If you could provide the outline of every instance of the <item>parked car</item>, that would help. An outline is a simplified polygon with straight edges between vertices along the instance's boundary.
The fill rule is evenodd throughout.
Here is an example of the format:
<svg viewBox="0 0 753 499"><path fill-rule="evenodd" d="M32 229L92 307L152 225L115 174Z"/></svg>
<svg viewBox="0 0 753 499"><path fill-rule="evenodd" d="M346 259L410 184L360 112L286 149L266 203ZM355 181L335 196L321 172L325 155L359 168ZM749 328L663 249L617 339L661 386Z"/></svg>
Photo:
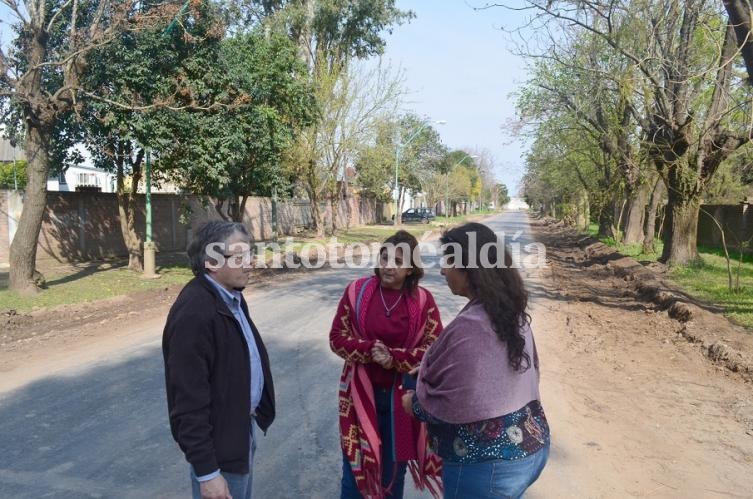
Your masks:
<svg viewBox="0 0 753 499"><path fill-rule="evenodd" d="M416 222L427 223L435 218L435 214L432 209L426 208L411 208L402 213L401 218L403 222Z"/></svg>

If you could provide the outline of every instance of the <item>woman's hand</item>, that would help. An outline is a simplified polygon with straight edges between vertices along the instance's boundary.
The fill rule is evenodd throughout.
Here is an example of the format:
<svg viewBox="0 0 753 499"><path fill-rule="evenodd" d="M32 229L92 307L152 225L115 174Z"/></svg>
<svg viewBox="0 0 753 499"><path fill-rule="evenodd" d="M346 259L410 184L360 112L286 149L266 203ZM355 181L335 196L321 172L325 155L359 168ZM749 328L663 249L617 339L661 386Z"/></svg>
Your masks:
<svg viewBox="0 0 753 499"><path fill-rule="evenodd" d="M392 368L393 359L388 349L381 341L377 340L373 346L371 352L372 360L383 368L388 369Z"/></svg>
<svg viewBox="0 0 753 499"><path fill-rule="evenodd" d="M412 390L407 390L402 396L401 400L402 406L405 412L409 415L413 416L412 402L413 396L415 392Z"/></svg>

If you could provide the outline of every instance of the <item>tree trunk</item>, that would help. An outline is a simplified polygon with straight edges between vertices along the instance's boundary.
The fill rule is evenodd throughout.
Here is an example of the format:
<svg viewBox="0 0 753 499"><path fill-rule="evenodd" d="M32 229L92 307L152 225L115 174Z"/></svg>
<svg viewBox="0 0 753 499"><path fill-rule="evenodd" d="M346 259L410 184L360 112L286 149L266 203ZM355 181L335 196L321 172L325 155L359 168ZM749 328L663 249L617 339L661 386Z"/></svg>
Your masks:
<svg viewBox="0 0 753 499"><path fill-rule="evenodd" d="M42 128L28 126L27 131L25 152L27 159L27 182L22 210L14 237L10 247L10 290L22 293L33 293L39 290L39 285L44 282L41 274L37 272L35 267L39 235L46 206L47 196L47 181L49 169L49 156L50 134Z"/></svg>
<svg viewBox="0 0 753 499"><path fill-rule="evenodd" d="M628 210L625 224L623 240L624 244L640 244L644 239L644 219L646 207L648 201L650 185L644 182L639 185L631 194L628 199Z"/></svg>
<svg viewBox="0 0 753 499"><path fill-rule="evenodd" d="M324 236L324 228L325 224L324 219L324 215L320 209L318 198L315 194L309 194L312 221L315 227L313 227L316 233L316 237L320 238Z"/></svg>
<svg viewBox="0 0 753 499"><path fill-rule="evenodd" d="M143 255L142 242L135 228L136 208L136 201L135 197L138 189L138 185L142 175L141 164L144 152L141 150L133 165L132 170L130 192L125 193L125 180L124 163L126 159L126 153L122 150L115 154L117 163L116 170L116 194L121 232L129 257L128 269L137 272L143 272Z"/></svg>
<svg viewBox="0 0 753 499"><path fill-rule="evenodd" d="M577 203L576 226L579 229L584 230L588 230L590 222L590 211L588 193L585 189L581 189L578 194Z"/></svg>
<svg viewBox="0 0 753 499"><path fill-rule="evenodd" d="M323 237L325 224L324 215L321 211L319 205L319 200L317 176L316 166L314 160L309 160L306 171L307 179L305 188L309 197L313 226L316 233L316 237Z"/></svg>
<svg viewBox="0 0 753 499"><path fill-rule="evenodd" d="M334 235L339 227L338 219L339 215L339 196L330 198L331 222L331 234Z"/></svg>
<svg viewBox="0 0 753 499"><path fill-rule="evenodd" d="M396 210L396 217L401 217L397 219L401 224L402 222L401 218L403 210L402 207L404 203L405 199L404 199L406 191L401 185L398 190L398 196Z"/></svg>
<svg viewBox="0 0 753 499"><path fill-rule="evenodd" d="M598 234L598 238L608 238L610 237L616 240L615 228L614 226L615 202L611 201L606 203L600 211L598 221L599 225Z"/></svg>
<svg viewBox="0 0 753 499"><path fill-rule="evenodd" d="M656 219L659 206L664 196L665 189L663 179L657 178L651 193L648 209L644 221L644 228L643 253L647 254L655 252L654 241L656 230Z"/></svg>
<svg viewBox="0 0 753 499"><path fill-rule="evenodd" d="M697 240L697 230L700 202L700 197L681 193L674 189L668 189L668 203L666 209L666 217L663 236L664 244L663 252L660 261L672 265L683 265L699 260L696 244Z"/></svg>
<svg viewBox="0 0 753 499"><path fill-rule="evenodd" d="M614 237L613 224L613 215L611 209L605 209L600 212L599 218L598 237L601 238L605 238Z"/></svg>
<svg viewBox="0 0 753 499"><path fill-rule="evenodd" d="M734 29L738 46L746 66L749 84L753 84L753 39L751 39L751 7L750 0L726 0L722 2L728 14L730 22Z"/></svg>
<svg viewBox="0 0 753 499"><path fill-rule="evenodd" d="M123 239L128 252L129 258L128 268L136 272L143 272L143 259L142 242L136 231L135 224L135 220L136 212L135 208L136 202L134 192L126 193L121 188L121 183L119 178L117 195L118 209L120 220L120 226Z"/></svg>

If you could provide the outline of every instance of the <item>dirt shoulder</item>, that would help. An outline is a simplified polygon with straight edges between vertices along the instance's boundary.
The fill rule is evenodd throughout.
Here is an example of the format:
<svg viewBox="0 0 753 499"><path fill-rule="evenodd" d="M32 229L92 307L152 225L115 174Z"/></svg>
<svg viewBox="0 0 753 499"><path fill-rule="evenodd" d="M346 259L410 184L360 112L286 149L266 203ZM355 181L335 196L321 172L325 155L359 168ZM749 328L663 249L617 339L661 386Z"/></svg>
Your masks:
<svg viewBox="0 0 753 499"><path fill-rule="evenodd" d="M554 251L547 254L553 269L552 277L560 295L571 301L591 302L623 308L645 309L653 313L664 312L675 321L676 335L684 338L698 348L700 352L716 365L724 367L747 381L753 381L753 332L736 325L723 317L721 310L712 305L698 301L687 295L665 277L668 268L655 262L645 266L591 237L585 236L548 219L532 221L532 225L539 240Z"/></svg>
<svg viewBox="0 0 753 499"><path fill-rule="evenodd" d="M532 296L533 325L542 361L541 385L543 402L554 434L550 464L527 498L600 498L647 497L680 498L753 497L753 393L750 372L751 334L729 322L710 307L691 301L663 280L661 267L646 268L600 243L553 224L532 220L533 236L547 247L547 269L526 269ZM0 315L0 394L57 368L85 363L144 342L156 343L167 312L179 290L177 286L91 303L39 311L28 315ZM282 273L258 272L255 281L296 278L297 272Z"/></svg>
<svg viewBox="0 0 753 499"><path fill-rule="evenodd" d="M137 343L143 331L145 338L153 329L161 330L170 307L184 285L172 285L164 287L96 301L47 308L27 313L17 313L13 311L0 311L0 392L22 384L25 378L32 379L38 375L52 371L53 366L62 368L82 363L88 351L93 358L109 349ZM249 286L281 279L288 279L307 270L265 269L256 271L250 279Z"/></svg>
<svg viewBox="0 0 753 499"><path fill-rule="evenodd" d="M553 446L549 465L529 495L534 499L553 497L593 498L640 497L685 498L752 497L753 485L753 393L747 361L751 351L749 333L730 323L719 314L689 300L662 279L661 268L649 270L604 245L559 226L533 220L534 237L546 245L548 267L532 275L533 325L542 358L542 396L553 433ZM723 344L725 354L715 357Z"/></svg>

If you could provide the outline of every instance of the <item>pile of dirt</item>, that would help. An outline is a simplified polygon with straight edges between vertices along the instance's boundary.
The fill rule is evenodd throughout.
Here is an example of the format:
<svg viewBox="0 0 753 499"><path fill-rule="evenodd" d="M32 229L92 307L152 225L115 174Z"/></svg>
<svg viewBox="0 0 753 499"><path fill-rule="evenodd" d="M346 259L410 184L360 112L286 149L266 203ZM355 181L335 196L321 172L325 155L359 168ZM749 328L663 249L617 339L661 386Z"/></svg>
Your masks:
<svg viewBox="0 0 753 499"><path fill-rule="evenodd" d="M580 301L594 301L602 304L613 305L618 301L621 308L643 309L648 313L663 312L675 322L674 330L654 333L681 337L698 347L710 361L740 375L745 381L753 381L753 335L745 329L732 323L722 315L723 311L719 308L692 298L666 279L667 267L654 261L644 265L591 237L582 234L550 219L531 220L536 239L547 247L547 261L558 289L563 296Z"/></svg>
<svg viewBox="0 0 753 499"><path fill-rule="evenodd" d="M85 333L91 324L109 324L125 320L152 307L173 302L181 286L170 286L162 288L97 301L51 307L26 313L18 313L12 310L4 312L0 315L0 320L3 324L3 333L0 337L0 348L6 351L12 351L22 349L43 343L50 338L61 334L72 335Z"/></svg>

